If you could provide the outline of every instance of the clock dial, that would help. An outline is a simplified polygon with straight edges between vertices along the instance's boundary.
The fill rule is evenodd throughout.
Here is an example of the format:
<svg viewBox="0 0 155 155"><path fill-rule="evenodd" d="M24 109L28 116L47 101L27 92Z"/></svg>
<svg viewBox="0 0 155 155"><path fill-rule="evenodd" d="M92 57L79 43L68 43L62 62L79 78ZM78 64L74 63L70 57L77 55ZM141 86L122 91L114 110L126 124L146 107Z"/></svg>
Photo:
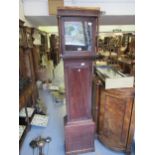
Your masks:
<svg viewBox="0 0 155 155"><path fill-rule="evenodd" d="M90 52L92 49L92 22L86 21L66 21L65 23L64 21L65 40L65 51L74 51L78 52L81 51Z"/></svg>

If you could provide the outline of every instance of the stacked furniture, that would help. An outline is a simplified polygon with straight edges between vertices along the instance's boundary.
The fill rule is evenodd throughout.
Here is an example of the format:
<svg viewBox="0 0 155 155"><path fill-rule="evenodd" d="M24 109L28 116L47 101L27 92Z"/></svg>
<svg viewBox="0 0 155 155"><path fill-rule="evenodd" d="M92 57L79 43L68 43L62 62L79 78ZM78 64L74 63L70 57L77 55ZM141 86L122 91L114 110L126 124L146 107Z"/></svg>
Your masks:
<svg viewBox="0 0 155 155"><path fill-rule="evenodd" d="M38 94L36 85L34 68L33 49L32 30L33 29L25 26L24 27L24 22L20 20L19 21L19 118L19 124L20 134L19 138L20 146L21 148L21 145L27 132L29 131L30 127L30 122L33 116L34 112L34 108ZM32 107L33 111L30 116L30 110Z"/></svg>
<svg viewBox="0 0 155 155"><path fill-rule="evenodd" d="M118 69L125 74L134 75L135 65L135 35L132 33L122 33L118 35L114 34L116 35L105 36L103 40L104 33L100 33L100 35L102 34L102 40L101 37L98 39L98 51L99 55L103 57L103 61L106 61L107 63L107 64L115 66Z"/></svg>

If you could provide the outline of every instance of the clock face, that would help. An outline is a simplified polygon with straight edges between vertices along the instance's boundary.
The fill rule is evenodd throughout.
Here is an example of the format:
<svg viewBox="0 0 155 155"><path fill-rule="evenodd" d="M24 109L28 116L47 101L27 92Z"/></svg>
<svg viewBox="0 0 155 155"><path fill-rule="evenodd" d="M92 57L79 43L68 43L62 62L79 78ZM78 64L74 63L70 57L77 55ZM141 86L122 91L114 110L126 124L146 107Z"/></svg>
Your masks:
<svg viewBox="0 0 155 155"><path fill-rule="evenodd" d="M65 51L79 51L90 52L92 49L92 22L84 21L65 21L64 24L64 33L65 31L64 39Z"/></svg>

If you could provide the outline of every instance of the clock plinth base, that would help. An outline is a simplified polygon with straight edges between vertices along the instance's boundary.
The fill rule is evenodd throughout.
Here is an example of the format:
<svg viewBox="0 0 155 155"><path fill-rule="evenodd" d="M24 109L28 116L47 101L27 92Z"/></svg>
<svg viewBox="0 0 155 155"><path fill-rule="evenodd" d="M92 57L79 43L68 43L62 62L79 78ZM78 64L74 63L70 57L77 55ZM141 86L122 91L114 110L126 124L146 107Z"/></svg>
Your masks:
<svg viewBox="0 0 155 155"><path fill-rule="evenodd" d="M94 143L95 127L95 123L91 120L84 120L80 121L70 122L65 122L65 141L66 155L78 155L80 153L93 152L95 150L94 147Z"/></svg>

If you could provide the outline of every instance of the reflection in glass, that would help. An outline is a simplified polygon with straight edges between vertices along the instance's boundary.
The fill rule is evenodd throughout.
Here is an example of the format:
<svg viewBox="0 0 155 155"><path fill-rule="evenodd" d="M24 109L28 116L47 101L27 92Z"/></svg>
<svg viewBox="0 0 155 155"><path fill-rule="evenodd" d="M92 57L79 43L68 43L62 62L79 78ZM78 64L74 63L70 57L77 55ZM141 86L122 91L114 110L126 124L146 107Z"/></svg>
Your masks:
<svg viewBox="0 0 155 155"><path fill-rule="evenodd" d="M68 51L91 51L92 43L92 23L90 22L84 21L86 22L73 21L75 22L68 22L68 21L64 23L65 33L65 50Z"/></svg>
<svg viewBox="0 0 155 155"><path fill-rule="evenodd" d="M113 69L109 67L97 67L97 71L98 71L102 74L109 78L121 78L123 75L120 74Z"/></svg>

